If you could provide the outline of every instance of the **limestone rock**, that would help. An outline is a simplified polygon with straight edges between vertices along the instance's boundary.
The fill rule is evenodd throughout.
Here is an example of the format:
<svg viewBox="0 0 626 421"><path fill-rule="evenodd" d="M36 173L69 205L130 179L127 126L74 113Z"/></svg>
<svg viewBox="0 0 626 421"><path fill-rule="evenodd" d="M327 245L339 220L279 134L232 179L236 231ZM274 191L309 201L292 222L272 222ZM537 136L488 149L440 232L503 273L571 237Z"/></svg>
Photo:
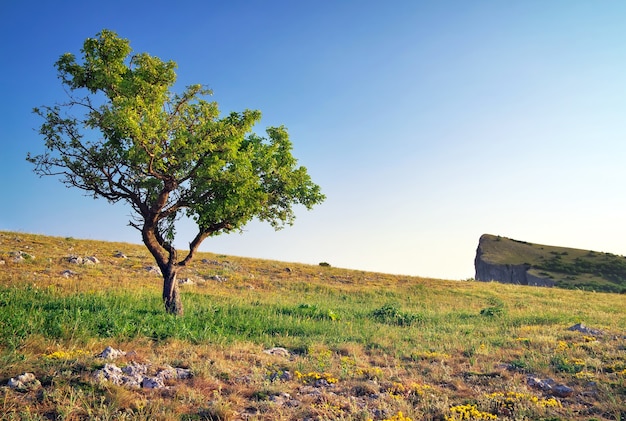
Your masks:
<svg viewBox="0 0 626 421"><path fill-rule="evenodd" d="M36 379L35 374L26 372L20 375L15 378L11 378L8 382L8 387L15 390L22 392L27 392L27 391L39 388L41 385L40 380Z"/></svg>
<svg viewBox="0 0 626 421"><path fill-rule="evenodd" d="M112 348L111 346L107 346L101 353L97 355L98 358L107 359L115 359L126 355L127 354L123 351L116 349Z"/></svg>
<svg viewBox="0 0 626 421"><path fill-rule="evenodd" d="M593 329L588 327L581 323L572 326L567 329L570 331L577 331L588 335L599 336L603 335L603 332L597 329Z"/></svg>
<svg viewBox="0 0 626 421"><path fill-rule="evenodd" d="M542 390L546 393L550 394L557 397L566 397L571 396L574 392L574 390L566 385L560 384L549 378L547 379L540 379L536 377L532 376L527 376L527 383L530 387Z"/></svg>
<svg viewBox="0 0 626 421"><path fill-rule="evenodd" d="M13 258L13 262L19 263L24 261L27 260L34 260L36 256L20 251L16 251L18 252L11 252L10 254Z"/></svg>
<svg viewBox="0 0 626 421"><path fill-rule="evenodd" d="M160 269L156 266L146 266L145 269L148 273L153 274L155 274L161 276L162 274Z"/></svg>
<svg viewBox="0 0 626 421"><path fill-rule="evenodd" d="M147 375L151 369L151 365L132 362L126 366L121 368L112 363L107 363L102 369L94 371L93 375L97 380L110 382L114 384L130 388L135 388L156 389L165 388L165 380L178 380L192 378L191 370L167 366L163 369L159 370L155 376Z"/></svg>
<svg viewBox="0 0 626 421"><path fill-rule="evenodd" d="M150 389L157 389L164 388L165 386L163 379L158 377L144 377L141 383L141 387L143 388Z"/></svg>
<svg viewBox="0 0 626 421"><path fill-rule="evenodd" d="M99 259L95 256L79 257L81 256L71 255L66 258L67 262L78 265L93 265L98 264L100 263Z"/></svg>
<svg viewBox="0 0 626 421"><path fill-rule="evenodd" d="M264 353L277 356L289 358L291 354L290 353L287 349L280 347L275 347L273 348L267 349L263 351Z"/></svg>
<svg viewBox="0 0 626 421"><path fill-rule="evenodd" d="M68 256L67 259L68 262L72 264L76 264L78 265L83 263L83 261L82 257L76 256Z"/></svg>

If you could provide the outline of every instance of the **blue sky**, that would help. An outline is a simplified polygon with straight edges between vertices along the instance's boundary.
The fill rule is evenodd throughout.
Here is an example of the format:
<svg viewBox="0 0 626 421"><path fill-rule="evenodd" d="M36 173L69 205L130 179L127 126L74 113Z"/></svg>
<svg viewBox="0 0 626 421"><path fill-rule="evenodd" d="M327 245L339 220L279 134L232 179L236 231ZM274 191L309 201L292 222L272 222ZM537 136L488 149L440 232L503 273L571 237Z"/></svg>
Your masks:
<svg viewBox="0 0 626 421"><path fill-rule="evenodd" d="M134 50L178 62L178 89L199 82L210 87L223 112L260 109L264 117L257 129L283 124L289 129L296 156L327 195L327 201L310 212L299 210L295 225L279 232L259 223L251 223L243 233L208 239L201 249L224 254L317 264L324 261L338 267L449 279L466 279L474 276L473 260L480 234L489 233L534 242L626 254L626 164L626 2L561 0L487 1L248 1L90 1L1 1L0 88L4 98L0 103L0 173L4 202L0 209L0 230L140 243L139 233L128 226L130 208L85 197L81 191L68 189L51 177L38 179L25 159L26 153L44 150L33 107L63 101L64 95L53 65L63 52L78 54L84 40L107 28L130 40ZM181 247L190 240L194 227L186 223L179 230Z"/></svg>

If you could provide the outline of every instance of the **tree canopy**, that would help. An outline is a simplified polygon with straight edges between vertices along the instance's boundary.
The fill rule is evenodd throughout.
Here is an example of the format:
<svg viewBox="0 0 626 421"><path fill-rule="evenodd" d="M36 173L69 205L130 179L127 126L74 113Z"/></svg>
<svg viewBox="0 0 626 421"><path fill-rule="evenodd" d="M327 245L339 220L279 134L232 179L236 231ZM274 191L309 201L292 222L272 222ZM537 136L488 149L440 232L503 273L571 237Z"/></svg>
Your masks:
<svg viewBox="0 0 626 421"><path fill-rule="evenodd" d="M66 102L35 108L34 112L45 119L39 130L45 141L45 152L27 156L37 175L60 175L61 182L112 202L125 201L133 208L133 218L129 223L141 232L143 241L155 259L164 276L164 300L167 311L181 315L182 309L176 286L176 272L192 259L200 244L207 237L238 230L255 218L270 223L276 230L295 222L294 204L310 209L325 199L319 188L292 155L292 145L285 127L268 127L263 137L252 130L261 117L260 111L246 110L222 116L216 102L208 101L211 91L200 85L187 86L180 95L171 91L176 79L176 64L144 53L133 54L129 41L107 29L84 41L80 62L72 53L63 54L56 63L58 75L67 93ZM193 219L197 225L197 232L191 241L188 253L179 260L174 245L176 221L185 216Z"/></svg>

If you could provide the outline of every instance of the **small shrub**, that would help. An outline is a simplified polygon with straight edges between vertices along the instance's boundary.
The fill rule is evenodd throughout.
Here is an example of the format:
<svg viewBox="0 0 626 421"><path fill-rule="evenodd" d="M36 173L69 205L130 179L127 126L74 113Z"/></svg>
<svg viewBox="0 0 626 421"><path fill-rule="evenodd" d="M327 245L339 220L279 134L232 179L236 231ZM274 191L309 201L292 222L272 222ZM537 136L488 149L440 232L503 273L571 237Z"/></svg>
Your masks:
<svg viewBox="0 0 626 421"><path fill-rule="evenodd" d="M371 315L375 320L381 323L400 326L409 326L413 324L419 320L419 316L415 314L400 311L398 308L391 304L387 304L380 308L373 311Z"/></svg>

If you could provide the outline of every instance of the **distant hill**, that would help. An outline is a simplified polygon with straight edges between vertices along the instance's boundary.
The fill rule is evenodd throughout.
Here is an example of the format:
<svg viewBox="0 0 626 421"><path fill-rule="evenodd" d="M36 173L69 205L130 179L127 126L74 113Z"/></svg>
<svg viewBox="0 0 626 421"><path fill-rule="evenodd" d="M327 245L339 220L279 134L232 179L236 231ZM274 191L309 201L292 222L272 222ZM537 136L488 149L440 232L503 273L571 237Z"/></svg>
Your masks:
<svg viewBox="0 0 626 421"><path fill-rule="evenodd" d="M570 289L578 289L607 292L626 293L626 257L607 253L579 249L535 244L494 235L484 234L480 239L475 261L476 279L482 281L495 281L528 285L552 286Z"/></svg>

